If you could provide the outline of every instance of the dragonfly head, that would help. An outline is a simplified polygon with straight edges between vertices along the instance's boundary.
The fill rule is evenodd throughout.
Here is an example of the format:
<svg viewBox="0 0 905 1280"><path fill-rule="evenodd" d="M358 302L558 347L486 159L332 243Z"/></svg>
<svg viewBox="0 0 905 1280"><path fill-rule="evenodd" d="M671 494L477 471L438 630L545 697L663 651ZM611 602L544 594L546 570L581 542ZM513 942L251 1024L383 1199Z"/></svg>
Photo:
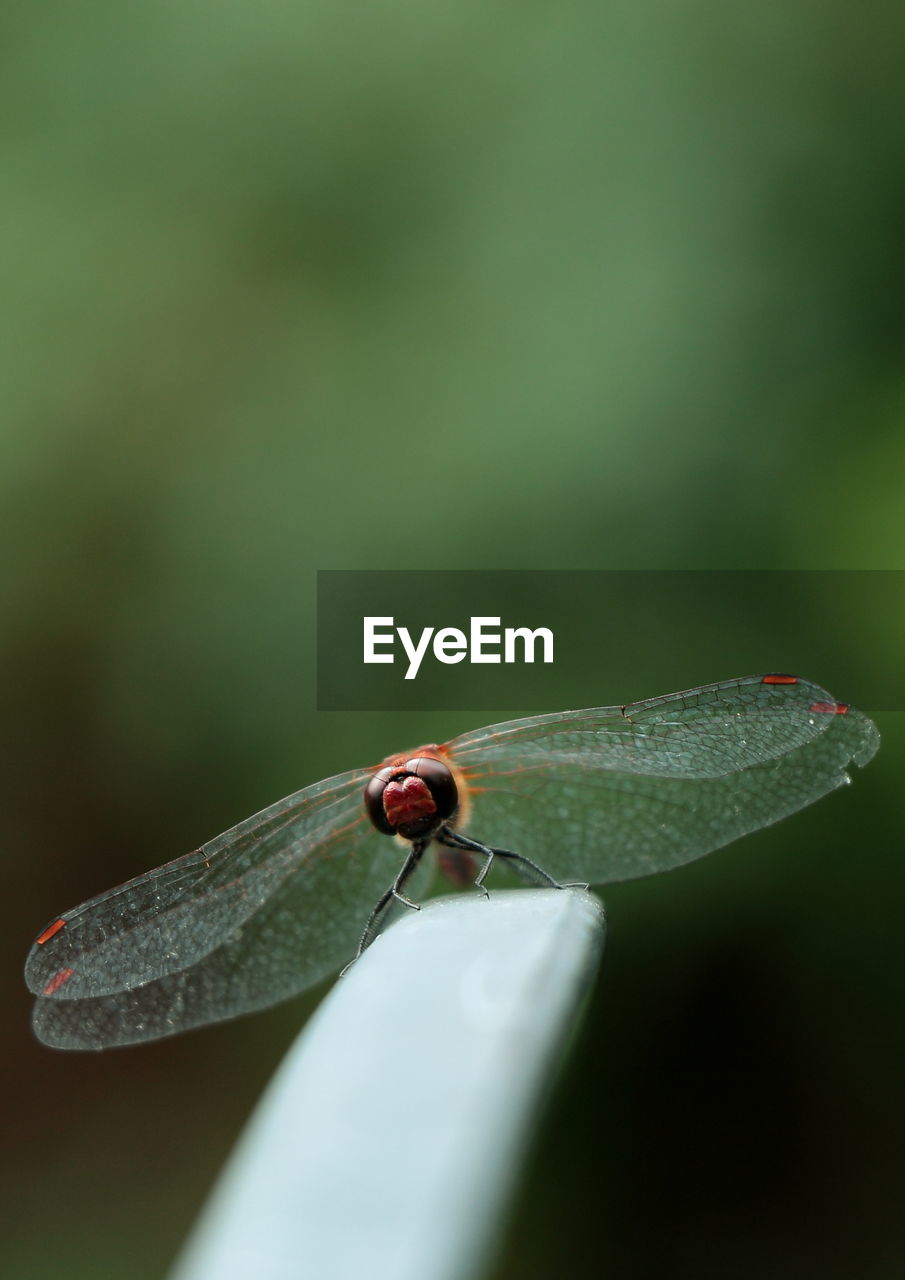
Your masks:
<svg viewBox="0 0 905 1280"><path fill-rule="evenodd" d="M365 808L374 826L382 833L401 836L408 840L428 837L456 816L459 805L458 787L452 771L438 756L426 752L439 750L435 747L423 749L424 754L417 753L408 758L395 756L374 773L365 789Z"/></svg>

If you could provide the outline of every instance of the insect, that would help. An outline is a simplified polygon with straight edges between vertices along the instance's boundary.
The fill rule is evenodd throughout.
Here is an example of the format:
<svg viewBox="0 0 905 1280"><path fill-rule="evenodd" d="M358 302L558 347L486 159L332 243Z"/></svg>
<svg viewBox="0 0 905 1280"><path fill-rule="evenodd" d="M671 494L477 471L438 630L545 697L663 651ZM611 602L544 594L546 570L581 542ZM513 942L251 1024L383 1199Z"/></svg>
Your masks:
<svg viewBox="0 0 905 1280"><path fill-rule="evenodd" d="M33 1021L38 1038L55 1047L95 1049L150 1040L266 1006L293 995L346 964L373 940L395 902L414 907L404 889L429 849L481 889L493 862L506 862L537 883L560 886L562 881L596 884L639 877L676 867L796 811L847 781L849 763L866 764L879 746L876 728L866 716L809 681L789 675L769 674L733 680L622 706L541 715L502 723L389 757L376 767L353 770L314 784L276 803L195 850L58 916L38 935L26 963L26 980L37 998Z"/></svg>

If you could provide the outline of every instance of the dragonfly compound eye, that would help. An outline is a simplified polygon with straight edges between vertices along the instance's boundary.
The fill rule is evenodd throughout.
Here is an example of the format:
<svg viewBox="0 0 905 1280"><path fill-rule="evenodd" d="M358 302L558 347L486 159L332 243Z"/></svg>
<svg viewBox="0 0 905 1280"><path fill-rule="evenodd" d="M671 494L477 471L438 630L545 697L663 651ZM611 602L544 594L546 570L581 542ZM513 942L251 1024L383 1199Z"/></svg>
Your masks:
<svg viewBox="0 0 905 1280"><path fill-rule="evenodd" d="M417 756L399 765L390 765L379 770L371 779L365 791L366 810L374 826L384 834L398 834L410 840L429 835L454 815L458 807L458 792L451 770L440 761L430 756Z"/></svg>

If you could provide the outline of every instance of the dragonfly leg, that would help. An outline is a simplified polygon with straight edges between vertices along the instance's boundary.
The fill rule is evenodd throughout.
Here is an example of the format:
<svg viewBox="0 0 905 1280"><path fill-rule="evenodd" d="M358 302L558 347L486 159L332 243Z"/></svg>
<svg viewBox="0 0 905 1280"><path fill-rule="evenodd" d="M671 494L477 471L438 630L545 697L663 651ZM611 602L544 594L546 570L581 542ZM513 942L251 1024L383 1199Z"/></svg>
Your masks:
<svg viewBox="0 0 905 1280"><path fill-rule="evenodd" d="M528 878L533 880L537 883L558 889L577 888L587 890L590 885L586 882L562 882L558 881L542 868L522 854L500 849L494 849L493 853L497 856L508 860L515 869Z"/></svg>
<svg viewBox="0 0 905 1280"><path fill-rule="evenodd" d="M526 856L509 850L488 847L457 832L445 831L436 837L442 843L483 854L488 859L476 881L479 887L483 888L483 881L490 869L494 857L505 859L519 872L536 883L557 889L574 888L588 889L588 884L583 882L559 882Z"/></svg>
<svg viewBox="0 0 905 1280"><path fill-rule="evenodd" d="M417 840L412 843L402 867L389 888L381 895L370 914L353 960L342 972L344 973L373 941L379 932L384 916L393 902L397 901L415 910L420 910L420 906L406 897L402 891L406 882L415 871L429 841Z"/></svg>

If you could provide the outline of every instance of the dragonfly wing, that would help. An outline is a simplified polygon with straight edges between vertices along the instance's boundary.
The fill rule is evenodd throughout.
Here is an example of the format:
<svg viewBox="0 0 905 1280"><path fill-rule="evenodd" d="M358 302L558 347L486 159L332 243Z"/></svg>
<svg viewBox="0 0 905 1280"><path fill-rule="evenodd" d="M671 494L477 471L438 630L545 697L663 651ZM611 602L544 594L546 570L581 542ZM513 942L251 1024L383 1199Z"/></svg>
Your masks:
<svg viewBox="0 0 905 1280"><path fill-rule="evenodd" d="M340 878L328 873L328 862L316 860L307 873L283 882L276 894L240 925L223 931L219 945L189 966L139 985L96 997L63 1000L56 995L37 999L32 1023L40 1040L59 1048L102 1048L156 1039L274 1004L305 989L352 959L370 909L399 868L399 847L364 826Z"/></svg>
<svg viewBox="0 0 905 1280"><path fill-rule="evenodd" d="M556 878L597 883L633 878L678 866L802 808L848 780L847 766L867 763L879 744L876 729L864 714L836 702L824 689L801 679L756 676L617 708L601 708L512 722L467 735L447 745L451 755L464 772L473 795L469 831L480 841L526 854Z"/></svg>
<svg viewBox="0 0 905 1280"><path fill-rule="evenodd" d="M31 950L25 974L38 997L33 1021L39 1038L58 1047L102 1047L151 1039L274 1003L305 988L351 959L369 910L399 868L399 846L374 831L361 809L361 788L368 774L358 771L322 782L270 807L189 855L88 902L49 926Z"/></svg>

